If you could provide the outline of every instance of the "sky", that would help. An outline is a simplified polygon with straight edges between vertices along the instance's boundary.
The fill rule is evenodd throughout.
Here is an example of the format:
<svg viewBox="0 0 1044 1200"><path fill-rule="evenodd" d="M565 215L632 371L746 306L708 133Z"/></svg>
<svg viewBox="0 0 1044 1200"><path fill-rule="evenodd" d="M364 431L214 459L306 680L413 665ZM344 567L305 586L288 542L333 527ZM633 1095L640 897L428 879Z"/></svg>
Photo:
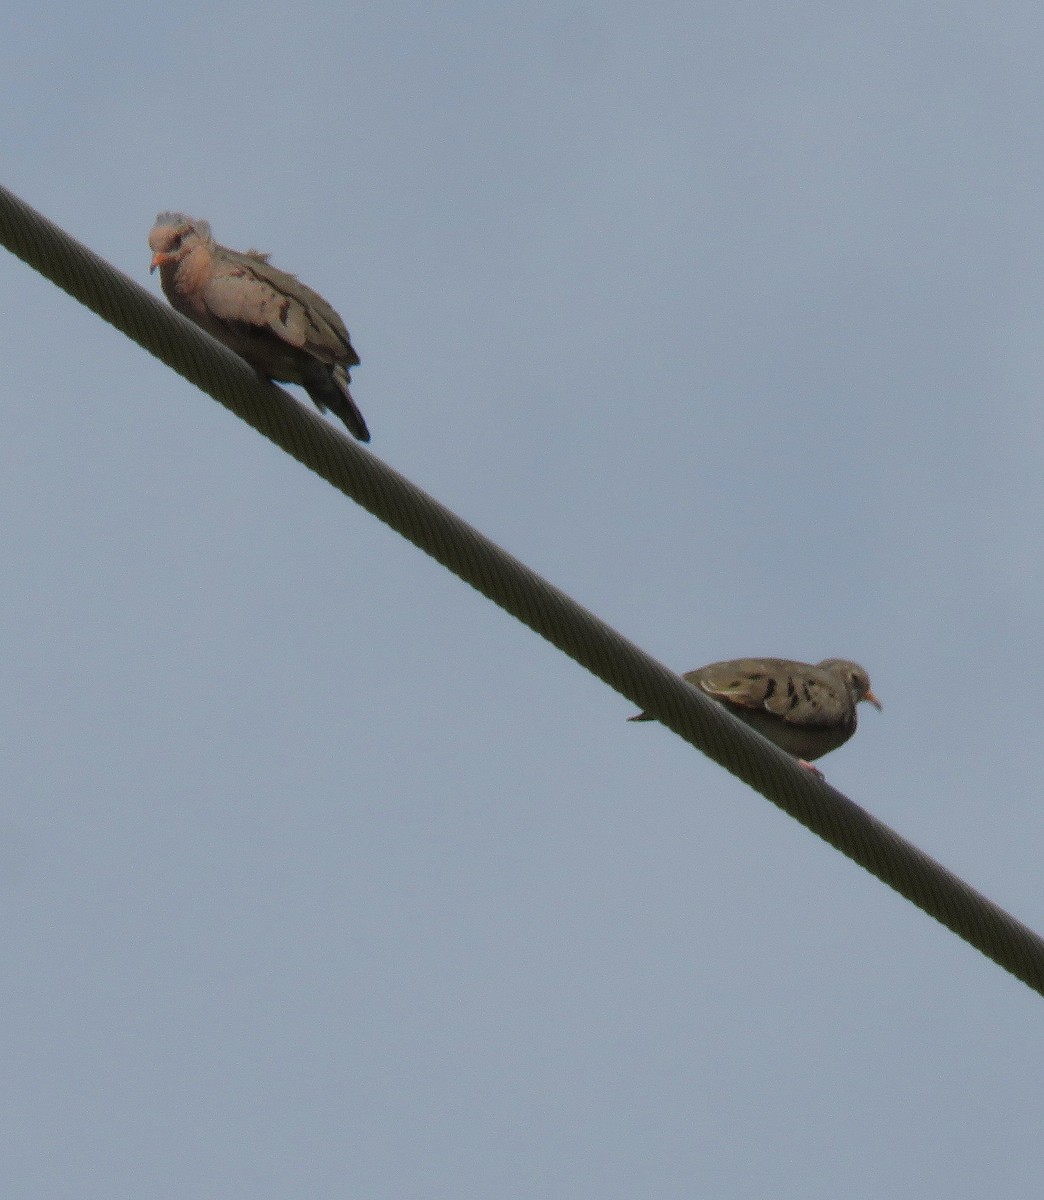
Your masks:
<svg viewBox="0 0 1044 1200"><path fill-rule="evenodd" d="M627 724L633 707L3 250L0 298L6 322L0 473L0 796L0 1043L4 1195L51 1198L360 1196L373 1200L580 1197L1039 1197L1044 1189L1044 1000L660 726ZM0 46L2 184L155 293L146 238L157 211L207 217L222 243L266 251L336 305L363 360L352 381L378 455L653 654L679 670L740 656L849 657L867 666L884 713L863 707L857 737L821 764L830 782L1031 927L1044 931L1038 682L1044 672L1044 404L1044 12L1034 3L475 4L123 5L48 0L10 19Z"/></svg>

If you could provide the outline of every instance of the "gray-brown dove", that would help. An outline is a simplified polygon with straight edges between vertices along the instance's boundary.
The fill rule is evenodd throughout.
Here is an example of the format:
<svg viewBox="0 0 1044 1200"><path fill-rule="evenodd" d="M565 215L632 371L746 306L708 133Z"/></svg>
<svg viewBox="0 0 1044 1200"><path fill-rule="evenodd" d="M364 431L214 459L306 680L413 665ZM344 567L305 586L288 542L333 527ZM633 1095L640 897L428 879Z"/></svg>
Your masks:
<svg viewBox="0 0 1044 1200"><path fill-rule="evenodd" d="M294 276L268 265L268 256L252 250L240 253L215 242L208 222L168 211L158 216L148 238L153 254L150 272L158 266L163 290L173 307L238 354L267 379L301 384L321 411L332 410L359 441L370 441L368 428L349 391L349 369L360 363L345 325L333 307Z"/></svg>
<svg viewBox="0 0 1044 1200"><path fill-rule="evenodd" d="M710 664L681 676L737 717L818 774L810 762L839 747L853 735L857 726L857 703L865 700L881 710L881 703L873 693L867 672L859 665L843 659L827 659L816 665L775 658L735 660ZM644 711L629 720L644 721L656 719Z"/></svg>

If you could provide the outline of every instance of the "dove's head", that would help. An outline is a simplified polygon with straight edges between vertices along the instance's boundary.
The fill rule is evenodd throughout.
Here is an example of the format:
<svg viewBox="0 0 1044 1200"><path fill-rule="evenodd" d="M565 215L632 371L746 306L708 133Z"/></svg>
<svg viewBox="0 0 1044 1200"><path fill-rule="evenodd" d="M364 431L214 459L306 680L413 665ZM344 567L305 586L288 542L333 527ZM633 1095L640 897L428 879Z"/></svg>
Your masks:
<svg viewBox="0 0 1044 1200"><path fill-rule="evenodd" d="M827 670L843 679L853 695L857 703L864 700L870 703L880 711L882 707L881 703L871 690L870 678L866 670L854 662L838 659L827 659L817 665L822 669Z"/></svg>
<svg viewBox="0 0 1044 1200"><path fill-rule="evenodd" d="M198 247L209 247L214 245L209 223L203 220L196 220L179 213L165 212L158 215L148 238L149 245L153 252L150 268L150 274L158 267L177 263Z"/></svg>

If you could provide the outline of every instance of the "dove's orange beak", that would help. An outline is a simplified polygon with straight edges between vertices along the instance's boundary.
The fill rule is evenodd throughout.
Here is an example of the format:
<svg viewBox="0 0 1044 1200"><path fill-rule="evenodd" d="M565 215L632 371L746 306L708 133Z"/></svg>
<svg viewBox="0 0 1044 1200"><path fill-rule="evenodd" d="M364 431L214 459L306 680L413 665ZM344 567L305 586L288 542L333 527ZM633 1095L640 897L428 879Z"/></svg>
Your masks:
<svg viewBox="0 0 1044 1200"><path fill-rule="evenodd" d="M864 696L863 699L872 704L879 711L883 710L882 704L872 691L868 690Z"/></svg>
<svg viewBox="0 0 1044 1200"><path fill-rule="evenodd" d="M161 266L168 261L170 256L162 252L157 252L153 255L148 273L152 274L158 266Z"/></svg>

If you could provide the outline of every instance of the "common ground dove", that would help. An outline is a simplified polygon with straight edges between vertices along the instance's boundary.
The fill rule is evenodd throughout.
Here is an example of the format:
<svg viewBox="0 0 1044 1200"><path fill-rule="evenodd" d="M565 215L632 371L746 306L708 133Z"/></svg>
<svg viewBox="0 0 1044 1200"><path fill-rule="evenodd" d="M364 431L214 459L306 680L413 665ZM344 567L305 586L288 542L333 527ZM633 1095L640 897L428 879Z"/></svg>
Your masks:
<svg viewBox="0 0 1044 1200"><path fill-rule="evenodd" d="M684 678L780 748L801 760L805 765L844 744L857 728L857 704L864 699L880 710L882 705L872 691L868 674L861 666L847 660L827 659L815 665L775 658L753 658L714 663L684 674ZM636 722L656 719L645 711L629 719Z"/></svg>
<svg viewBox="0 0 1044 1200"><path fill-rule="evenodd" d="M252 250L242 254L215 242L208 222L167 211L158 215L148 240L153 253L150 272L158 266L163 290L173 307L238 354L267 379L301 384L321 411L332 410L359 441L370 441L367 425L349 393L350 368L360 363L342 319L323 298L289 274L269 265L268 256Z"/></svg>

